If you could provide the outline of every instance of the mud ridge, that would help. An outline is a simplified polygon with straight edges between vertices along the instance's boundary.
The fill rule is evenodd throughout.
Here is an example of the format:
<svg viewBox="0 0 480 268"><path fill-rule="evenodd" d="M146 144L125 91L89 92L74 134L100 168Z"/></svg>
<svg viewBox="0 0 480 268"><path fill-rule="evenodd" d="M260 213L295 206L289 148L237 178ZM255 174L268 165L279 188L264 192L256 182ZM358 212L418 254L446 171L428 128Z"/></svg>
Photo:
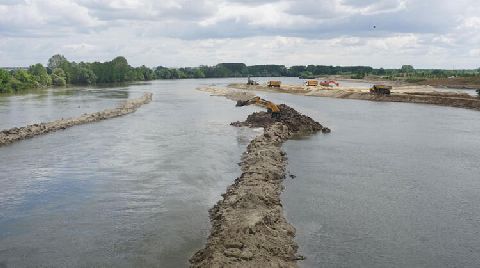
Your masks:
<svg viewBox="0 0 480 268"><path fill-rule="evenodd" d="M368 89L346 88L304 87L306 86L284 85L279 89L270 88L261 85L253 86L249 86L242 84L230 84L229 87L233 89L272 92L279 92L299 95L319 97L326 97L346 99L352 99L373 101L382 102L396 102L417 103L460 108L476 110L480 110L480 98L463 93L447 92L439 92L432 90L427 87L415 87L407 86L395 87L392 91L391 95L378 95L369 93Z"/></svg>
<svg viewBox="0 0 480 268"><path fill-rule="evenodd" d="M128 100L121 104L116 108L108 109L96 113L84 114L76 118L62 119L43 123L28 125L24 127L15 127L10 129L4 130L0 132L0 146L33 137L39 135L45 134L59 130L62 130L77 125L89 123L108 119L128 114L136 111L141 105L149 103L152 99L152 93L146 93L141 97L136 99Z"/></svg>
<svg viewBox="0 0 480 268"><path fill-rule="evenodd" d="M252 113L245 122L233 122L233 126L264 127L264 133L250 142L242 156L241 165L242 174L227 189L222 198L209 212L212 225L210 235L204 248L195 253L190 260L191 267L297 267L296 261L304 258L296 255L298 247L294 240L295 228L287 222L284 216L280 196L283 189L282 183L286 176L287 157L281 148L282 143L294 136L311 134L324 130L329 130L309 117L301 114L286 105L279 105L281 113L280 118L272 119L270 114L263 112Z"/></svg>
<svg viewBox="0 0 480 268"><path fill-rule="evenodd" d="M393 94L389 96L374 95L367 93L354 93L350 95L342 96L338 98L343 98L365 100L375 101L390 102L403 102L410 103L429 104L434 105L451 107L469 109L476 110L480 110L480 98L475 97L471 96L465 96L461 94L453 95L442 94L428 93L423 93L419 92L417 93L411 93Z"/></svg>

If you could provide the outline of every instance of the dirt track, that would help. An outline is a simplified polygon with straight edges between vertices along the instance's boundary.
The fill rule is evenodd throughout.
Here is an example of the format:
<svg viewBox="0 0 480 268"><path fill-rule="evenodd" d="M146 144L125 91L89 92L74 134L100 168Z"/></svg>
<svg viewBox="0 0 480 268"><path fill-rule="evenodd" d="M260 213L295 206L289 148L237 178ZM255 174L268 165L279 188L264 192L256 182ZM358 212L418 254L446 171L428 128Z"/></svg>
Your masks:
<svg viewBox="0 0 480 268"><path fill-rule="evenodd" d="M438 92L420 87L416 86L410 86L394 87L390 96L370 94L367 89L343 88L310 87L300 86L284 85L280 88L269 88L263 85L253 86L249 86L245 84L231 84L229 87L236 89L287 93L300 95L322 97L328 97L348 99L353 99L388 102L403 102L429 104L477 110L480 110L480 98L461 93Z"/></svg>
<svg viewBox="0 0 480 268"><path fill-rule="evenodd" d="M210 211L210 217L212 224L212 229L205 248L197 252L190 260L192 267L297 267L296 261L303 258L296 255L298 247L294 241L295 229L286 220L283 213L280 195L283 188L282 182L286 175L285 170L287 162L286 155L280 148L283 142L293 136L314 134L319 131L329 132L329 130L309 117L301 114L286 105L280 105L280 118L272 119L270 114L265 112L257 112L249 116L245 122L233 122L233 126L264 127L264 134L259 136L250 142L240 164L242 173L227 190L223 197ZM233 91L211 88L210 90L202 89L216 95L221 95L233 100L244 100L253 96Z"/></svg>
<svg viewBox="0 0 480 268"><path fill-rule="evenodd" d="M17 128L17 127L6 130L0 131L0 146L39 135L45 134L59 130L68 128L73 126L107 119L120 116L131 113L144 104L149 103L152 99L152 93L145 93L143 96L137 99L128 100L117 107L112 109L107 109L99 112L88 114L84 114L80 117L56 120L51 122L28 125L24 127Z"/></svg>

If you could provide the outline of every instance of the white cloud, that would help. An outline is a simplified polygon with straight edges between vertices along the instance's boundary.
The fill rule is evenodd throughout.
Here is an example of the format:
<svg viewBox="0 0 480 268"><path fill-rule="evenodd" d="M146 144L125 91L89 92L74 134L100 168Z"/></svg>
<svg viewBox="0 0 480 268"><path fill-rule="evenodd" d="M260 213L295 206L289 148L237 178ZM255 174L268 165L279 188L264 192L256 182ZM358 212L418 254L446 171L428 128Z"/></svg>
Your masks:
<svg viewBox="0 0 480 268"><path fill-rule="evenodd" d="M50 55L61 52L71 60L80 61L108 60L118 55L126 56L132 64L163 65L172 66L210 64L228 61L238 61L253 64L302 64L365 65L398 67L399 62L409 63L423 67L450 67L455 60L455 66L477 67L478 45L480 41L480 6L475 0L428 0L424 1L406 0L278 0L165 0L161 1L151 0L1 0L0 5L0 61L2 65L26 65L36 62L46 62Z"/></svg>
<svg viewBox="0 0 480 268"><path fill-rule="evenodd" d="M473 48L475 49L471 49L469 52L469 55L473 57L480 57L480 48Z"/></svg>
<svg viewBox="0 0 480 268"><path fill-rule="evenodd" d="M464 28L469 29L480 29L480 17L466 17L468 18L464 18L460 26L459 27L460 29Z"/></svg>
<svg viewBox="0 0 480 268"><path fill-rule="evenodd" d="M0 35L25 36L52 36L70 34L77 32L87 31L94 27L101 26L101 22L90 15L88 9L71 0L56 1L40 0L31 0L27 2L20 1L16 4L10 3L10 5L0 5Z"/></svg>

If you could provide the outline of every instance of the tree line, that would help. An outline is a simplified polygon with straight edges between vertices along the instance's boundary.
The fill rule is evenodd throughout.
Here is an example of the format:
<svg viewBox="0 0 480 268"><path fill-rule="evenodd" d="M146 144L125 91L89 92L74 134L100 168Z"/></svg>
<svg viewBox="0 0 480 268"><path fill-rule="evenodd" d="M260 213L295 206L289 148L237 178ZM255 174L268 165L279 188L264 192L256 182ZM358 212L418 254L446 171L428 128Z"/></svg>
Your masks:
<svg viewBox="0 0 480 268"><path fill-rule="evenodd" d="M78 63L68 61L63 55L54 55L48 61L47 68L40 64L36 64L31 66L27 69L8 70L0 69L0 93L11 93L20 92L29 89L52 86L66 86L67 84L76 85L88 85L100 83L117 83L122 82L151 80L156 79L154 70L145 66L137 67L130 66L124 57L117 57L111 61L87 63L83 62Z"/></svg>
<svg viewBox="0 0 480 268"><path fill-rule="evenodd" d="M426 78L440 78L454 76L479 76L479 70L456 70L421 69L416 70L410 65L405 65L398 69L377 69L367 66L298 65L289 67L282 65L256 65L248 66L243 63L221 63L214 66L208 66L173 68L169 68L161 66L150 68L145 66L135 67L130 66L125 58L121 56L117 57L110 61L88 63L82 62L78 63L69 61L62 55L57 54L50 58L46 67L41 64L32 65L28 69L8 70L0 69L0 93L13 93L40 87L74 85L87 85L105 83L114 83L136 81L146 81L158 79L218 78L233 77L278 77L282 76L307 78L328 75L348 75L352 78L361 79L368 75L375 75L394 80L400 77L414 82Z"/></svg>

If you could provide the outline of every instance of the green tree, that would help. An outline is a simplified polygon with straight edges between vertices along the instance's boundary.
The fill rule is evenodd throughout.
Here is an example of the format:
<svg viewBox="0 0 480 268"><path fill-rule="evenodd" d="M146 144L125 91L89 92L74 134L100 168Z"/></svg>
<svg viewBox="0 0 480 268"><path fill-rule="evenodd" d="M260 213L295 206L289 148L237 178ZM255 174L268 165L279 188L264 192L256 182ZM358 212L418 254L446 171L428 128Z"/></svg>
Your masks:
<svg viewBox="0 0 480 268"><path fill-rule="evenodd" d="M77 64L78 63L73 62L68 65L70 66L69 67L68 69L69 73L65 75L71 80L67 81L72 84L78 84L87 85L92 84L96 82L96 76L92 69L90 65L82 62Z"/></svg>
<svg viewBox="0 0 480 268"><path fill-rule="evenodd" d="M231 71L222 64L218 64L215 68L215 76L213 77L227 77L231 76Z"/></svg>
<svg viewBox="0 0 480 268"><path fill-rule="evenodd" d="M155 74L153 70L149 68L144 65L143 65L140 67L136 68L138 71L140 75L139 77L141 81L142 80L149 81L154 79L155 78Z"/></svg>
<svg viewBox="0 0 480 268"><path fill-rule="evenodd" d="M68 64L68 61L63 55L57 54L53 56L48 60L48 68L53 71L55 69L64 67L67 62Z"/></svg>
<svg viewBox="0 0 480 268"><path fill-rule="evenodd" d="M55 68L53 71L52 76L52 82L54 86L65 86L66 84L66 75L63 69L59 68Z"/></svg>
<svg viewBox="0 0 480 268"><path fill-rule="evenodd" d="M402 73L413 73L415 70L412 65L402 65L401 70Z"/></svg>
<svg viewBox="0 0 480 268"><path fill-rule="evenodd" d="M167 68L166 67L158 66L155 70L155 74L158 79L172 79L172 75L171 71Z"/></svg>
<svg viewBox="0 0 480 268"><path fill-rule="evenodd" d="M112 82L121 82L128 81L128 74L131 68L128 64L128 63L125 57L119 56L112 60L107 66L111 67L112 79L111 83Z"/></svg>
<svg viewBox="0 0 480 268"><path fill-rule="evenodd" d="M39 84L32 75L28 72L24 70L19 70L14 73L14 78L19 81L19 83L15 83L14 90L17 91L21 91L19 90L38 88Z"/></svg>
<svg viewBox="0 0 480 268"><path fill-rule="evenodd" d="M12 76L8 71L1 69L0 70L0 93L13 93L14 91L11 85Z"/></svg>
<svg viewBox="0 0 480 268"><path fill-rule="evenodd" d="M205 74L202 69L198 68L195 68L194 72L193 70L193 74L194 78L205 78Z"/></svg>
<svg viewBox="0 0 480 268"><path fill-rule="evenodd" d="M310 71L304 71L300 73L299 76L301 78L306 79L310 79L314 78L314 74Z"/></svg>
<svg viewBox="0 0 480 268"><path fill-rule="evenodd" d="M442 77L446 76L445 72L444 71L439 69L436 69L432 71L431 74L435 77Z"/></svg>
<svg viewBox="0 0 480 268"><path fill-rule="evenodd" d="M38 63L29 67L28 72L33 75L34 79L41 85L44 86L48 86L52 84L52 81L50 76L48 75L47 70L42 64Z"/></svg>
<svg viewBox="0 0 480 268"><path fill-rule="evenodd" d="M217 64L216 68L217 68L219 73L219 77L239 77L244 76L248 74L248 70L246 65L243 63L219 63L221 64Z"/></svg>
<svg viewBox="0 0 480 268"><path fill-rule="evenodd" d="M385 75L386 72L385 72L384 68L380 68L379 70L378 68L377 74L380 75Z"/></svg>

